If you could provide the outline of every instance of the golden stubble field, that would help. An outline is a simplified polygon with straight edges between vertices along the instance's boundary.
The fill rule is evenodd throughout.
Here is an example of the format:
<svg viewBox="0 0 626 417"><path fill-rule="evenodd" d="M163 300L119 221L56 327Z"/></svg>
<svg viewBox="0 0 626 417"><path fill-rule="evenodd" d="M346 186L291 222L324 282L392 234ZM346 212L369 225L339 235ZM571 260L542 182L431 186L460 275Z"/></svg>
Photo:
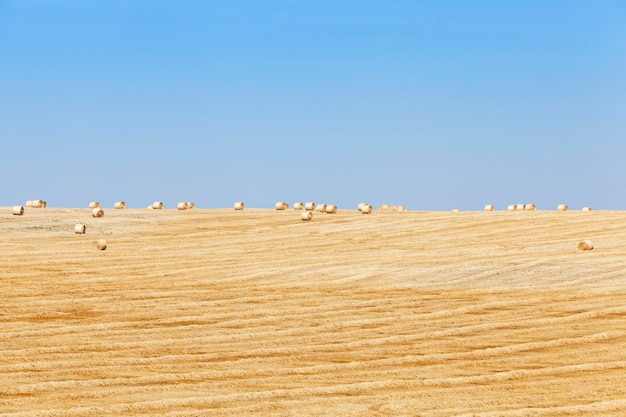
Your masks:
<svg viewBox="0 0 626 417"><path fill-rule="evenodd" d="M299 211L204 209L185 210L107 209L104 218L92 218L88 209L27 209L24 216L11 216L11 208L1 208L0 219L0 416L81 416L124 415L183 416L252 415L293 416L626 416L626 212L610 211L460 212L375 212L369 215L342 209L336 214L315 213L312 222L301 222ZM590 237L596 246L592 251L577 250L578 241ZM90 242L103 238L109 243L107 251L97 251ZM86 235L74 235L74 223L86 223Z"/></svg>

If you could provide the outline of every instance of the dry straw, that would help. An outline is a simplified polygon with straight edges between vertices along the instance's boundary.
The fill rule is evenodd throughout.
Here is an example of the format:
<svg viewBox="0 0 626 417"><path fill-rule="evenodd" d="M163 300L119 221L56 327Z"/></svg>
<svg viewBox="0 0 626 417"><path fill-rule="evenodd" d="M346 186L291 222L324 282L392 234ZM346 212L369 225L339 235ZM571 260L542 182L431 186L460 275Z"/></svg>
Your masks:
<svg viewBox="0 0 626 417"><path fill-rule="evenodd" d="M372 210L372 205L368 204L363 204L365 205L361 206L359 211L363 214L371 214Z"/></svg>
<svg viewBox="0 0 626 417"><path fill-rule="evenodd" d="M314 211L315 209L315 203L313 202L306 202L305 205L305 210L310 211Z"/></svg>
<svg viewBox="0 0 626 417"><path fill-rule="evenodd" d="M37 208L44 208L48 205L47 204L44 200L30 200L26 202L26 207Z"/></svg>
<svg viewBox="0 0 626 417"><path fill-rule="evenodd" d="M578 249L583 250L592 250L594 246L593 245L592 241L588 239L584 239L578 243Z"/></svg>
<svg viewBox="0 0 626 417"><path fill-rule="evenodd" d="M106 250L107 246L107 242L104 240L97 240L92 242L92 244L99 250Z"/></svg>
<svg viewBox="0 0 626 417"><path fill-rule="evenodd" d="M559 204L557 207L557 211L567 211L569 209L568 205L563 204Z"/></svg>
<svg viewBox="0 0 626 417"><path fill-rule="evenodd" d="M406 207L403 205L398 205L396 209L396 211L400 212L404 212L406 211Z"/></svg>
<svg viewBox="0 0 626 417"><path fill-rule="evenodd" d="M363 208L367 205L369 204L366 203L359 203L357 207L358 209L358 211L362 211Z"/></svg>
<svg viewBox="0 0 626 417"><path fill-rule="evenodd" d="M514 209L519 210L524 210L524 204L516 204L516 208Z"/></svg>
<svg viewBox="0 0 626 417"><path fill-rule="evenodd" d="M187 209L194 209L195 207L195 203L193 202L188 202L188 206Z"/></svg>
<svg viewBox="0 0 626 417"><path fill-rule="evenodd" d="M85 234L86 232L86 225L84 224L75 224L74 231L75 234Z"/></svg>
<svg viewBox="0 0 626 417"><path fill-rule="evenodd" d="M295 210L303 210L304 208L304 203L300 202L295 202L293 208Z"/></svg>
<svg viewBox="0 0 626 417"><path fill-rule="evenodd" d="M316 209L318 212L322 212L322 213L326 212L326 209L327 205L323 203L322 204L318 204Z"/></svg>
<svg viewBox="0 0 626 417"><path fill-rule="evenodd" d="M234 205L234 210L242 210L246 207L245 206L244 202L236 202Z"/></svg>
<svg viewBox="0 0 626 417"><path fill-rule="evenodd" d="M309 221L312 219L313 213L310 211L304 211L301 215L301 220L304 221Z"/></svg>
<svg viewBox="0 0 626 417"><path fill-rule="evenodd" d="M163 202L159 201L154 201L152 205L152 209L162 209L163 207Z"/></svg>
<svg viewBox="0 0 626 417"><path fill-rule="evenodd" d="M582 211L592 211L592 208L590 207L584 207L583 206Z"/></svg>
<svg viewBox="0 0 626 417"><path fill-rule="evenodd" d="M186 210L188 207L188 203L186 202L179 202L177 206L177 209L180 210Z"/></svg>
<svg viewBox="0 0 626 417"><path fill-rule="evenodd" d="M89 203L89 208L92 209L101 207L99 202L97 201L93 201Z"/></svg>
<svg viewBox="0 0 626 417"><path fill-rule="evenodd" d="M125 209L126 207L126 203L123 201L119 201L115 203L114 206L115 209Z"/></svg>
<svg viewBox="0 0 626 417"><path fill-rule="evenodd" d="M524 204L524 210L531 211L537 210L536 209L536 205L534 204Z"/></svg>
<svg viewBox="0 0 626 417"><path fill-rule="evenodd" d="M277 202L275 205L276 210L286 210L289 208L289 204L285 202Z"/></svg>
<svg viewBox="0 0 626 417"><path fill-rule="evenodd" d="M337 206L335 205L327 205L325 211L325 212L329 214L333 214L337 213Z"/></svg>
<svg viewBox="0 0 626 417"><path fill-rule="evenodd" d="M494 206L493 204L489 204L484 206L484 211L494 211Z"/></svg>
<svg viewBox="0 0 626 417"><path fill-rule="evenodd" d="M94 208L91 213L93 218L94 217L99 218L104 216L104 210L101 208Z"/></svg>
<svg viewBox="0 0 626 417"><path fill-rule="evenodd" d="M18 215L20 216L24 214L24 207L22 206L13 206L12 211L13 215Z"/></svg>
<svg viewBox="0 0 626 417"><path fill-rule="evenodd" d="M516 205L508 205L507 208L508 211L515 211L517 207Z"/></svg>

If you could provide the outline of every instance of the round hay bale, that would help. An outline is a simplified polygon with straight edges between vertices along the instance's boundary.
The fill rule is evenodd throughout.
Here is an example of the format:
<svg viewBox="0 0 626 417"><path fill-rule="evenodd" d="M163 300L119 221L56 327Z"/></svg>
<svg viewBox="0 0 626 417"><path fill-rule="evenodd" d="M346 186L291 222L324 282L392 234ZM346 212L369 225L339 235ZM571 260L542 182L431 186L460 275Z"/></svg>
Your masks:
<svg viewBox="0 0 626 417"><path fill-rule="evenodd" d="M303 210L304 208L304 203L300 202L295 202L293 208L295 210Z"/></svg>
<svg viewBox="0 0 626 417"><path fill-rule="evenodd" d="M26 200L25 207L32 207L33 205L33 204L32 200L28 200L27 202Z"/></svg>
<svg viewBox="0 0 626 417"><path fill-rule="evenodd" d="M24 207L22 206L13 206L12 210L12 214L14 215L18 215L20 216L24 214Z"/></svg>
<svg viewBox="0 0 626 417"><path fill-rule="evenodd" d="M126 203L123 201L119 201L115 203L114 206L115 209L125 209L126 207Z"/></svg>
<svg viewBox="0 0 626 417"><path fill-rule="evenodd" d="M104 210L101 208L94 208L91 213L92 215L92 217L99 218L104 216Z"/></svg>
<svg viewBox="0 0 626 417"><path fill-rule="evenodd" d="M193 202L188 202L188 206L187 209L194 209L195 207L195 203Z"/></svg>
<svg viewBox="0 0 626 417"><path fill-rule="evenodd" d="M99 202L97 201L93 201L89 203L89 208L92 209L101 207Z"/></svg>
<svg viewBox="0 0 626 417"><path fill-rule="evenodd" d="M177 206L177 209L180 210L186 210L188 207L188 203L186 202L179 202Z"/></svg>
<svg viewBox="0 0 626 417"><path fill-rule="evenodd" d="M360 212L363 214L371 214L372 212L372 205L368 204L366 204L360 208Z"/></svg>
<svg viewBox="0 0 626 417"><path fill-rule="evenodd" d="M378 208L379 211L387 211L389 210L389 206L387 205L379 205Z"/></svg>
<svg viewBox="0 0 626 417"><path fill-rule="evenodd" d="M484 206L484 211L494 211L494 206L493 204L489 204Z"/></svg>
<svg viewBox="0 0 626 417"><path fill-rule="evenodd" d="M578 249L581 250L592 250L594 246L592 241L588 239L584 239L578 243Z"/></svg>
<svg viewBox="0 0 626 417"><path fill-rule="evenodd" d="M75 234L85 234L86 232L86 226L87 225L83 224L78 223L80 224L75 224L74 231Z"/></svg>
<svg viewBox="0 0 626 417"><path fill-rule="evenodd" d="M301 215L301 220L304 221L309 221L312 219L313 213L310 211L304 211Z"/></svg>
<svg viewBox="0 0 626 417"><path fill-rule="evenodd" d="M515 211L517 206L515 205L508 205L507 208L508 211Z"/></svg>
<svg viewBox="0 0 626 417"><path fill-rule="evenodd" d="M402 212L406 211L406 207L404 205L400 205L396 207L396 211L401 212Z"/></svg>
<svg viewBox="0 0 626 417"><path fill-rule="evenodd" d="M568 205L562 204L561 204L557 206L557 211L567 211L569 209Z"/></svg>
<svg viewBox="0 0 626 417"><path fill-rule="evenodd" d="M534 204L524 204L524 210L532 211L536 210L536 205Z"/></svg>
<svg viewBox="0 0 626 417"><path fill-rule="evenodd" d="M326 205L325 212L329 214L335 214L337 211L337 206L335 205Z"/></svg>
<svg viewBox="0 0 626 417"><path fill-rule="evenodd" d="M147 208L148 209L152 210L153 208L153 206L152 205L148 205Z"/></svg>
<svg viewBox="0 0 626 417"><path fill-rule="evenodd" d="M162 209L163 207L163 202L159 201L155 201L154 203L153 201L152 208L155 209Z"/></svg>
<svg viewBox="0 0 626 417"><path fill-rule="evenodd" d="M592 211L592 208L590 207L584 207L583 206L582 211Z"/></svg>
<svg viewBox="0 0 626 417"><path fill-rule="evenodd" d="M313 202L306 202L305 205L305 210L310 211L316 210L315 209L315 203Z"/></svg>
<svg viewBox="0 0 626 417"><path fill-rule="evenodd" d="M519 210L524 210L524 204L516 204L516 208L514 209Z"/></svg>
<svg viewBox="0 0 626 417"><path fill-rule="evenodd" d="M358 211L362 211L362 209L368 204L366 203L359 203L357 207Z"/></svg>
<svg viewBox="0 0 626 417"><path fill-rule="evenodd" d="M44 200L42 200L42 203L40 207L42 208L46 208L47 206L47 202Z"/></svg>
<svg viewBox="0 0 626 417"><path fill-rule="evenodd" d="M322 204L318 204L316 209L319 213L320 212L324 213L326 210L327 205L323 203Z"/></svg>
<svg viewBox="0 0 626 417"><path fill-rule="evenodd" d="M97 240L92 242L92 243L98 250L102 250L102 251L107 249L107 242L104 240Z"/></svg>
<svg viewBox="0 0 626 417"><path fill-rule="evenodd" d="M285 202L277 202L275 205L276 210L286 210L289 208L289 204Z"/></svg>
<svg viewBox="0 0 626 417"><path fill-rule="evenodd" d="M455 208L451 210L453 211L451 212L453 212L457 213L461 211L459 208Z"/></svg>
<svg viewBox="0 0 626 417"><path fill-rule="evenodd" d="M246 207L245 206L244 202L236 202L234 205L234 210L242 210Z"/></svg>

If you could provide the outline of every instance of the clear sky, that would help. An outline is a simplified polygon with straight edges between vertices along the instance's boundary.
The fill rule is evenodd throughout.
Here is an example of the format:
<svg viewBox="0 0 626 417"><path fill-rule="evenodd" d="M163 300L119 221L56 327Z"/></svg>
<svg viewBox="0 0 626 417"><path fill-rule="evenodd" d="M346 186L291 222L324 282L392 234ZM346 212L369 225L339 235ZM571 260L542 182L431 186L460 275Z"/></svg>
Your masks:
<svg viewBox="0 0 626 417"><path fill-rule="evenodd" d="M194 201L199 208L231 207L235 201L244 201L248 207L273 207L276 201L316 201L354 209L359 202L406 205L409 210L481 210L486 203L504 210L508 204L535 203L538 209L555 209L561 202L576 210L587 204L595 209L626 210L626 1L467 0L450 1L287 0L169 1L0 0L0 206L23 204L29 199L43 199L54 207L84 207L94 199L109 207L121 199L131 207L144 207L159 199L172 209L178 201Z"/></svg>

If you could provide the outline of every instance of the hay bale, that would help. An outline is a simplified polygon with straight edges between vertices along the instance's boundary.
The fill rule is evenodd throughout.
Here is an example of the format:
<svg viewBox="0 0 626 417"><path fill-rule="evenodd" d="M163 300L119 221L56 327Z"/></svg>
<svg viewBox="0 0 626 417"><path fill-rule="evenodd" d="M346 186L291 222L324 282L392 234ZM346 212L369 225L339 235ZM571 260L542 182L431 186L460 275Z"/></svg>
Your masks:
<svg viewBox="0 0 626 417"><path fill-rule="evenodd" d="M188 202L188 206L187 209L194 209L195 207L195 203L193 202Z"/></svg>
<svg viewBox="0 0 626 417"><path fill-rule="evenodd" d="M366 203L359 203L357 207L358 211L362 211L362 209L368 204Z"/></svg>
<svg viewBox="0 0 626 417"><path fill-rule="evenodd" d="M389 211L389 206L387 205L379 205L378 208L379 211Z"/></svg>
<svg viewBox="0 0 626 417"><path fill-rule="evenodd" d="M28 200L27 202L26 200L25 207L32 207L33 202L31 201L33 200Z"/></svg>
<svg viewBox="0 0 626 417"><path fill-rule="evenodd" d="M289 204L285 202L277 202L275 205L276 210L286 210L289 208Z"/></svg>
<svg viewBox="0 0 626 417"><path fill-rule="evenodd" d="M246 207L245 206L244 202L236 202L234 205L234 210L242 210Z"/></svg>
<svg viewBox="0 0 626 417"><path fill-rule="evenodd" d="M314 211L316 206L314 202L306 202L305 205L305 210L310 211Z"/></svg>
<svg viewBox="0 0 626 417"><path fill-rule="evenodd" d="M152 210L153 208L153 206L152 205L148 205L147 208L148 209Z"/></svg>
<svg viewBox="0 0 626 417"><path fill-rule="evenodd" d="M594 246L593 245L592 241L588 239L584 239L578 243L578 249L581 250L592 250Z"/></svg>
<svg viewBox="0 0 626 417"><path fill-rule="evenodd" d="M396 211L401 212L402 212L406 211L406 207L404 205L400 205L396 207Z"/></svg>
<svg viewBox="0 0 626 417"><path fill-rule="evenodd" d="M368 204L366 204L360 207L360 212L363 214L371 214L372 210L372 205Z"/></svg>
<svg viewBox="0 0 626 417"><path fill-rule="evenodd" d="M101 207L99 202L97 201L93 201L89 203L89 208L92 209Z"/></svg>
<svg viewBox="0 0 626 417"><path fill-rule="evenodd" d="M534 204L524 204L524 210L532 211L536 210L536 205Z"/></svg>
<svg viewBox="0 0 626 417"><path fill-rule="evenodd" d="M83 224L78 223L80 224L75 224L74 231L75 234L85 234L86 232L86 226L87 225Z"/></svg>
<svg viewBox="0 0 626 417"><path fill-rule="evenodd" d="M517 206L515 205L508 205L507 208L508 211L515 211Z"/></svg>
<svg viewBox="0 0 626 417"><path fill-rule="evenodd" d="M304 203L300 202L295 202L293 208L295 210L303 210L304 208Z"/></svg>
<svg viewBox="0 0 626 417"><path fill-rule="evenodd" d="M92 242L92 244L99 250L106 250L107 246L107 242L104 240L97 240Z"/></svg>
<svg viewBox="0 0 626 417"><path fill-rule="evenodd" d="M586 207L588 206L584 207L583 206L582 211L592 211L592 208L590 207Z"/></svg>
<svg viewBox="0 0 626 417"><path fill-rule="evenodd" d="M563 204L559 204L557 207L557 211L567 211L569 207L568 206L568 205Z"/></svg>
<svg viewBox="0 0 626 417"><path fill-rule="evenodd" d="M125 209L126 207L126 203L123 201L119 201L115 203L114 206L115 209Z"/></svg>
<svg viewBox="0 0 626 417"><path fill-rule="evenodd" d="M37 208L45 208L47 204L44 200L30 200L26 202L26 207Z"/></svg>
<svg viewBox="0 0 626 417"><path fill-rule="evenodd" d="M335 214L337 211L337 206L335 205L326 205L325 212L329 214Z"/></svg>
<svg viewBox="0 0 626 417"><path fill-rule="evenodd" d="M99 218L103 217L104 215L104 210L101 208L94 208L91 213L92 215L92 217Z"/></svg>
<svg viewBox="0 0 626 417"><path fill-rule="evenodd" d="M154 201L152 205L152 209L162 209L163 207L163 202L159 201Z"/></svg>
<svg viewBox="0 0 626 417"><path fill-rule="evenodd" d="M519 210L524 210L524 204L516 204L516 208L514 209Z"/></svg>
<svg viewBox="0 0 626 417"><path fill-rule="evenodd" d="M188 206L188 203L186 202L179 202L177 205L177 209L180 210L187 210Z"/></svg>
<svg viewBox="0 0 626 417"><path fill-rule="evenodd" d="M493 204L489 204L484 206L484 211L494 211L494 206Z"/></svg>
<svg viewBox="0 0 626 417"><path fill-rule="evenodd" d="M20 216L24 214L24 207L22 206L13 206L12 210L12 214L14 215L18 215Z"/></svg>
<svg viewBox="0 0 626 417"><path fill-rule="evenodd" d="M328 206L325 204L318 204L316 209L317 211L322 213L326 212L326 208Z"/></svg>
<svg viewBox="0 0 626 417"><path fill-rule="evenodd" d="M304 211L301 215L301 220L304 221L309 221L312 219L313 213L310 211Z"/></svg>
<svg viewBox="0 0 626 417"><path fill-rule="evenodd" d="M451 212L453 212L457 213L461 211L459 208L455 208L451 210L453 211Z"/></svg>

